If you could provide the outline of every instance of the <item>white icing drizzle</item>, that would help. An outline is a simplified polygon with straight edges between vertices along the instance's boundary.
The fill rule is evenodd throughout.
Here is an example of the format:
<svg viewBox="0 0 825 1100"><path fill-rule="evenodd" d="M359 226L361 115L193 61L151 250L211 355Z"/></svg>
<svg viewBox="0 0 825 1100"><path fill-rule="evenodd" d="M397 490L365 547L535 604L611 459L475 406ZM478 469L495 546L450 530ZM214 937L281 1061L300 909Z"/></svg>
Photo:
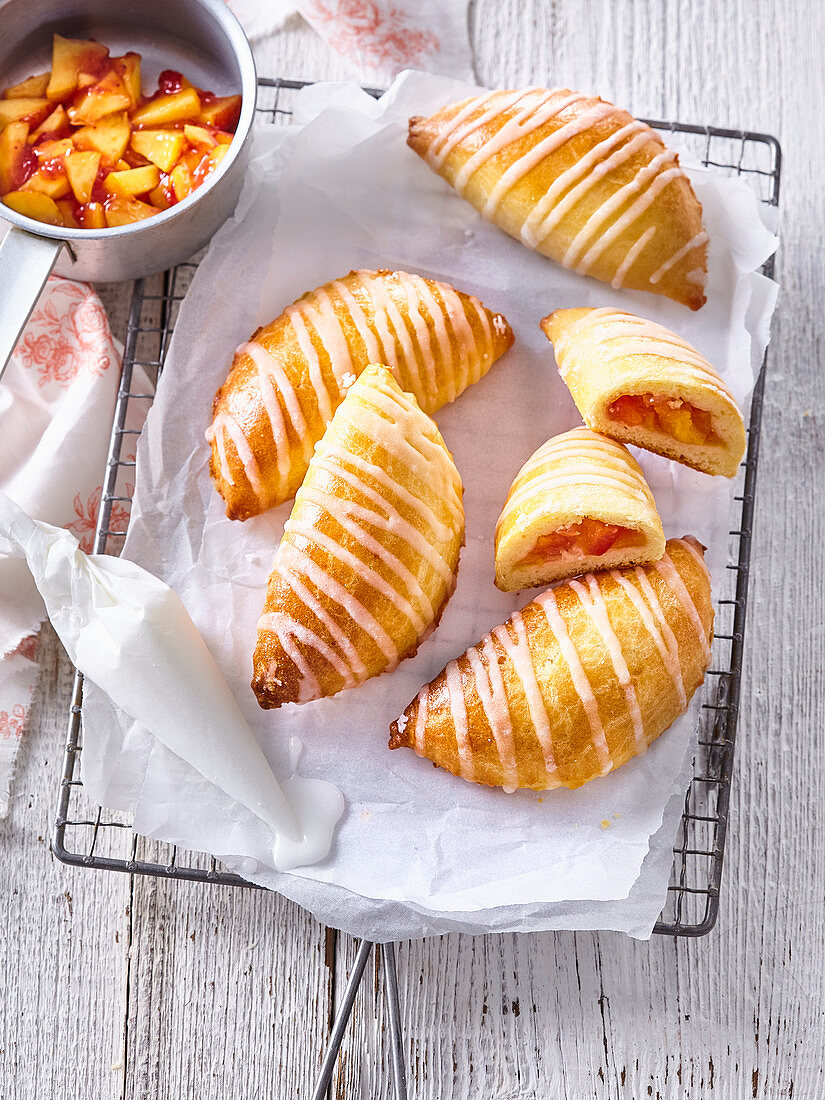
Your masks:
<svg viewBox="0 0 825 1100"><path fill-rule="evenodd" d="M649 226L628 251L618 268L615 275L611 281L611 286L615 289L620 289L623 285L628 272L638 257L655 234L656 226Z"/></svg>
<svg viewBox="0 0 825 1100"><path fill-rule="evenodd" d="M518 773L515 755L515 746L512 721L507 703L506 694L498 665L495 651L490 635L486 635L478 645L468 650L465 655L474 678L475 687L486 719L490 727L498 752L502 773L502 787L511 794L518 786ZM481 655L486 659L486 668Z"/></svg>
<svg viewBox="0 0 825 1100"><path fill-rule="evenodd" d="M291 324L302 354L306 362L315 397L318 405L318 410L322 418L326 422L330 419L334 410L332 399L327 386L319 355L315 349L302 314L300 305L289 306L284 312Z"/></svg>
<svg viewBox="0 0 825 1100"><path fill-rule="evenodd" d="M459 760L459 773L462 778L473 781L475 774L474 759L469 739L467 707L460 670L456 660L451 660L445 668L445 677L450 709L455 731L457 749Z"/></svg>
<svg viewBox="0 0 825 1100"><path fill-rule="evenodd" d="M514 643L505 624L491 631L512 663L513 668L521 683L528 706L531 722L543 756L547 784L558 783L558 773L553 748L551 727L537 678L524 625L522 613L518 611L513 614L510 621L516 636Z"/></svg>
<svg viewBox="0 0 825 1100"><path fill-rule="evenodd" d="M511 109L528 96L543 91L536 87L520 91L506 93L492 92L480 97L471 99L446 125L439 135L432 141L426 153L426 160L436 170L440 167L455 146L507 110ZM493 100L497 101L492 108L484 109L484 105ZM482 111L474 120L470 118L478 110Z"/></svg>
<svg viewBox="0 0 825 1100"><path fill-rule="evenodd" d="M609 574L622 588L637 612L653 641L677 692L681 708L685 709L687 702L677 648L673 648L663 636L656 619L662 620L658 615L654 619L654 614L644 598L648 591L652 593L661 613L661 608L650 584L642 595L628 577L615 570Z"/></svg>
<svg viewBox="0 0 825 1100"><path fill-rule="evenodd" d="M385 362L389 366L393 366L395 362L387 362L388 350L384 349L373 332L365 313L359 302L346 283L337 279L330 284L346 307L359 335L364 343L366 351L366 357L369 362ZM394 343L389 351L394 351Z"/></svg>
<svg viewBox="0 0 825 1100"><path fill-rule="evenodd" d="M653 503L650 491L630 454L623 446L585 428L579 428L553 438L536 451L522 468L513 484L500 520L500 526L519 509L541 510L546 495L563 488L590 485L602 486L615 492L631 496L648 506Z"/></svg>
<svg viewBox="0 0 825 1100"><path fill-rule="evenodd" d="M700 567L707 578L710 579L710 574L698 541L692 536L686 536L675 541L688 551Z"/></svg>
<svg viewBox="0 0 825 1100"><path fill-rule="evenodd" d="M574 580L569 582L571 588L578 596L582 606L601 637L609 654L617 678L622 688L630 718L633 726L637 752L641 753L647 748L647 742L635 690L624 657L621 644L610 622L607 605L597 579L593 574L587 574L582 581Z"/></svg>
<svg viewBox="0 0 825 1100"><path fill-rule="evenodd" d="M539 128L567 107L584 99L582 95L565 91L547 90L542 93L537 101L531 102L513 115L468 158L455 176L454 185L459 194L464 194L473 175L489 160L511 144L516 142ZM560 100L555 99L560 93L562 97ZM495 115L505 113L500 110Z"/></svg>
<svg viewBox="0 0 825 1100"><path fill-rule="evenodd" d="M671 627L667 620L664 610L645 570L637 565L635 572L640 587L659 625L663 639L669 652L673 655L675 665L674 674L678 669L678 679L677 690L679 694L680 704L684 710L687 706L687 701L681 666L678 655L678 643Z"/></svg>
<svg viewBox="0 0 825 1100"><path fill-rule="evenodd" d="M598 143L583 157L561 173L530 212L522 227L521 233L522 239L529 247L536 247L577 203L603 178L647 144L650 139L650 131L646 124L634 120L618 129ZM610 156L606 156L610 149L626 138L631 139Z"/></svg>
<svg viewBox="0 0 825 1100"><path fill-rule="evenodd" d="M667 553L661 558L654 566L683 607L689 618L702 648L706 663L710 661L711 653L709 641L696 606L681 576Z"/></svg>
<svg viewBox="0 0 825 1100"><path fill-rule="evenodd" d="M414 751L420 756L424 756L425 750L425 743L426 725L428 710L429 688L425 687L418 695L418 709L416 717Z"/></svg>
<svg viewBox="0 0 825 1100"><path fill-rule="evenodd" d="M252 491L261 500L264 492L261 472L256 458L250 447L244 431L230 412L224 411L215 416L212 427L217 442L222 475L228 480L233 482L225 448L225 437L229 438L234 445Z"/></svg>
<svg viewBox="0 0 825 1100"><path fill-rule="evenodd" d="M289 444L285 420L274 379L270 373L261 367L254 359L257 381L263 405L268 419L276 450L277 488L279 492L289 472Z"/></svg>
<svg viewBox="0 0 825 1100"><path fill-rule="evenodd" d="M261 344L254 340L243 346L243 350L251 357L260 374L266 374L272 379L279 395L283 401L292 426L301 445L304 458L308 460L312 452L312 437L308 431L298 394L283 365L277 357L273 355Z"/></svg>
<svg viewBox="0 0 825 1100"><path fill-rule="evenodd" d="M492 219L503 197L535 166L558 149L567 141L591 128L595 123L616 113L616 109L610 104L596 100L596 103L586 108L575 118L563 124L555 131L527 150L510 165L493 186L481 211L483 216ZM581 95L567 98L551 117L557 115L565 108L585 98Z"/></svg>
<svg viewBox="0 0 825 1100"><path fill-rule="evenodd" d="M563 619L559 611L553 590L549 589L537 598L535 602L542 609L552 633L568 666L573 684L587 717L601 774L606 774L612 769L612 759L601 720L596 699L576 648L569 635Z"/></svg>
<svg viewBox="0 0 825 1100"><path fill-rule="evenodd" d="M652 285L656 285L662 277L686 256L691 251L708 242L709 238L707 231L703 230L673 253L650 277L649 281Z"/></svg>

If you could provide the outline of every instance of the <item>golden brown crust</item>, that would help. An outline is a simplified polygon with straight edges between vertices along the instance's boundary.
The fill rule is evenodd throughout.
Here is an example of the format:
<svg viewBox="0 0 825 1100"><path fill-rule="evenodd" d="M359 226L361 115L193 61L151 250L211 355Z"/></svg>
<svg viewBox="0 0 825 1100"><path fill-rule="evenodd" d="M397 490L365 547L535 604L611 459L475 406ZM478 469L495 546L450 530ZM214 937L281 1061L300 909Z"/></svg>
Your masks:
<svg viewBox="0 0 825 1100"><path fill-rule="evenodd" d="M587 426L619 441L640 446L708 474L735 477L745 450L746 436L742 415L724 381L698 351L671 330L622 310L581 308L555 311L541 321L541 327L554 347L558 368ZM702 443L699 434L692 438L693 424L677 425L678 438L658 426L655 431L640 425L624 424L611 413L611 407L620 397L649 395L676 408L696 409L711 419L714 439Z"/></svg>
<svg viewBox="0 0 825 1100"><path fill-rule="evenodd" d="M624 446L583 426L550 439L529 458L515 478L496 527L495 548L495 585L505 592L545 585L586 572L649 562L662 557L666 541L653 496L637 462ZM543 543L559 542L558 532L577 530L585 545L575 545L542 559L540 550ZM587 550L588 535L594 540L593 550Z"/></svg>
<svg viewBox="0 0 825 1100"><path fill-rule="evenodd" d="M271 574L254 657L253 691L264 709L332 695L393 667L412 654L435 625L453 589L464 528L461 479L434 423L419 409L413 396L402 392L385 366L370 366L350 390L315 451L286 527Z"/></svg>
<svg viewBox="0 0 825 1100"><path fill-rule="evenodd" d="M218 391L213 404L213 422L206 435L211 446L210 473L232 519L247 519L291 498L301 483L314 446L354 380L371 361L389 365L403 389L414 394L423 410L430 414L480 379L511 345L514 337L504 317L485 308L477 299L442 283L405 272L357 271L307 293L270 324L257 330L249 342L236 351L228 378Z"/></svg>
<svg viewBox="0 0 825 1100"><path fill-rule="evenodd" d="M707 236L703 229L701 207L676 157L651 128L601 99L579 95L566 89L500 91L449 105L429 118L410 118L408 144L478 210L512 236L565 266L612 284L662 294L695 310L705 302Z"/></svg>
<svg viewBox="0 0 825 1100"><path fill-rule="evenodd" d="M457 775L485 785L542 790L562 786L574 788L629 761L673 723L701 683L709 663L713 616L710 583L698 542L689 538L668 541L665 555L659 563L589 576L549 589L455 661L421 691L390 729L390 748L408 747Z"/></svg>

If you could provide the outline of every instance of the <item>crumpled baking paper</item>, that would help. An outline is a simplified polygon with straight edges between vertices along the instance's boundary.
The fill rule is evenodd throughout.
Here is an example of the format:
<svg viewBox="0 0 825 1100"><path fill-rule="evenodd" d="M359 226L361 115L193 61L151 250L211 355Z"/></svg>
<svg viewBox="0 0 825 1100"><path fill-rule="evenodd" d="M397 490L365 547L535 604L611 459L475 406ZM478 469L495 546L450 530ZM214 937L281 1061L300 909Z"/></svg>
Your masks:
<svg viewBox="0 0 825 1100"><path fill-rule="evenodd" d="M291 874L276 873L241 808L227 800L205 805L196 776L96 693L89 695L85 719L83 781L102 803L135 812L138 831L218 855L230 868L301 903L325 923L380 940L451 931L611 928L646 938L663 905L701 700L640 758L577 791L507 794L466 783L406 751L387 751L388 724L443 665L530 597L502 593L493 587L493 529L512 478L537 445L580 421L537 322L552 308L617 304L670 326L694 343L719 368L744 408L767 340L776 287L756 272L776 245L746 184L697 168L691 172L711 236L709 302L698 314L644 292L622 292L563 270L490 226L405 146L407 118L470 93L466 85L421 74L405 74L379 103L350 86L315 86L299 98L296 125L284 136L262 131L236 218L216 236L183 304L159 392L139 445L137 489L126 553L169 582L181 595L276 771L285 766L286 745L296 733L305 744L304 773L336 782L348 805L328 860ZM515 346L481 382L435 416L464 480L467 534L456 591L435 634L395 671L332 699L262 713L250 691L251 659L268 572L289 506L241 524L228 521L209 480L204 435L214 391L224 380L235 347L307 289L359 267L407 269L450 281L508 317L516 334ZM707 563L717 579L726 568L733 485L639 452L669 536L693 533L708 547Z"/></svg>

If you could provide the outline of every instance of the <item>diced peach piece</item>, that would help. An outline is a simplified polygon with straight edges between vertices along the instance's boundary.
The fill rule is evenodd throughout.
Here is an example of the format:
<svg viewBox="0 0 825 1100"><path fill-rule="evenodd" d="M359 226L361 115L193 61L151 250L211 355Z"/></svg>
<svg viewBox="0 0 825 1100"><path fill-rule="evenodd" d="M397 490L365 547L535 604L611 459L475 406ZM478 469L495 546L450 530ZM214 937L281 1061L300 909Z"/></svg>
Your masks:
<svg viewBox="0 0 825 1100"><path fill-rule="evenodd" d="M146 158L166 173L171 171L184 149L186 142L184 135L178 130L140 130L133 132L131 140L131 148ZM185 130L192 129L187 126Z"/></svg>
<svg viewBox="0 0 825 1100"><path fill-rule="evenodd" d="M44 97L50 78L49 72L38 75L31 76L16 85L9 87L3 94L3 98L10 99Z"/></svg>
<svg viewBox="0 0 825 1100"><path fill-rule="evenodd" d="M183 130L185 138L193 145L211 148L215 146L216 140L215 132L204 127L190 124L186 124Z"/></svg>
<svg viewBox="0 0 825 1100"><path fill-rule="evenodd" d="M217 168L229 151L229 146L225 144L219 144L207 154L207 158L211 164L209 170L213 171Z"/></svg>
<svg viewBox="0 0 825 1100"><path fill-rule="evenodd" d="M218 97L203 106L200 113L200 120L203 124L215 127L223 130L228 129L234 129L237 125L240 114L242 98L239 94L225 97Z"/></svg>
<svg viewBox="0 0 825 1100"><path fill-rule="evenodd" d="M130 136L130 127L125 113L105 117L94 126L87 126L80 129L74 135L75 144L80 149L101 152L104 164L113 165L121 158L128 145Z"/></svg>
<svg viewBox="0 0 825 1100"><path fill-rule="evenodd" d="M33 127L38 126L51 112L51 106L45 97L28 97L4 100L0 100L0 129L12 122L19 121L26 121Z"/></svg>
<svg viewBox="0 0 825 1100"><path fill-rule="evenodd" d="M135 166L129 163L129 161L124 158L120 158L114 166L114 171L121 172L128 171L135 167Z"/></svg>
<svg viewBox="0 0 825 1100"><path fill-rule="evenodd" d="M153 165L121 171L110 172L104 179L104 186L113 194L121 198L127 198L141 194L151 190L158 186L160 179L159 169Z"/></svg>
<svg viewBox="0 0 825 1100"><path fill-rule="evenodd" d="M19 191L36 191L47 195L54 200L62 198L70 193L70 186L65 173L49 171L38 169L20 186Z"/></svg>
<svg viewBox="0 0 825 1100"><path fill-rule="evenodd" d="M189 86L174 94L159 96L134 112L132 116L132 125L142 127L159 127L198 118L201 107L200 100L195 89Z"/></svg>
<svg viewBox="0 0 825 1100"><path fill-rule="evenodd" d="M130 98L130 107L138 107L142 98L141 77L141 56L134 52L129 52L121 57L113 59L113 67L119 75Z"/></svg>
<svg viewBox="0 0 825 1100"><path fill-rule="evenodd" d="M82 90L96 83L98 78L94 73L80 72L77 79L77 90Z"/></svg>
<svg viewBox="0 0 825 1100"><path fill-rule="evenodd" d="M67 112L70 120L74 125L94 124L105 116L126 110L131 106L131 98L118 74L111 70L97 82L78 94Z"/></svg>
<svg viewBox="0 0 825 1100"><path fill-rule="evenodd" d="M73 198L62 198L55 201L60 213L63 221L63 225L68 228L79 228L81 227L75 215L75 204Z"/></svg>
<svg viewBox="0 0 825 1100"><path fill-rule="evenodd" d="M106 213L102 203L96 202L90 202L84 206L80 213L80 220L82 228L89 229L102 229L107 227Z"/></svg>
<svg viewBox="0 0 825 1100"><path fill-rule="evenodd" d="M147 194L147 198L150 203L162 210L168 209L173 204L171 199L163 185L164 184L160 184Z"/></svg>
<svg viewBox="0 0 825 1100"><path fill-rule="evenodd" d="M170 174L170 180L175 197L177 201L181 201L189 195L194 186L191 172L185 163L178 163Z"/></svg>
<svg viewBox="0 0 825 1100"><path fill-rule="evenodd" d="M17 187L22 175L24 160L30 154L28 149L27 140L29 129L28 122L15 122L9 124L0 134L0 194L13 190Z"/></svg>
<svg viewBox="0 0 825 1100"><path fill-rule="evenodd" d="M217 130L213 133L218 144L231 144L234 137L234 133L221 130Z"/></svg>
<svg viewBox="0 0 825 1100"><path fill-rule="evenodd" d="M29 136L29 140L30 144L34 144L43 136L57 134L64 130L69 125L66 111L62 105L58 105L48 116Z"/></svg>
<svg viewBox="0 0 825 1100"><path fill-rule="evenodd" d="M134 198L117 198L112 200L107 204L105 212L107 225L111 227L120 226L142 220L160 212L157 208Z"/></svg>
<svg viewBox="0 0 825 1100"><path fill-rule="evenodd" d="M7 206L18 213L38 221L62 227L63 222L59 209L54 200L42 192L17 190L10 192L2 197L2 202Z"/></svg>
<svg viewBox="0 0 825 1100"><path fill-rule="evenodd" d="M97 175L101 157L100 152L76 150L65 158L65 168L68 181L78 203L83 204L90 202L93 188Z"/></svg>
<svg viewBox="0 0 825 1100"><path fill-rule="evenodd" d="M86 40L67 39L55 34L53 40L52 66L49 83L46 90L47 97L52 102L65 99L75 91L78 86L78 75L82 72L93 74L99 71L102 63L108 56L108 49L99 43Z"/></svg>
<svg viewBox="0 0 825 1100"><path fill-rule="evenodd" d="M32 149L41 165L45 162L58 160L74 149L74 145L70 138L55 140L48 140L40 142Z"/></svg>

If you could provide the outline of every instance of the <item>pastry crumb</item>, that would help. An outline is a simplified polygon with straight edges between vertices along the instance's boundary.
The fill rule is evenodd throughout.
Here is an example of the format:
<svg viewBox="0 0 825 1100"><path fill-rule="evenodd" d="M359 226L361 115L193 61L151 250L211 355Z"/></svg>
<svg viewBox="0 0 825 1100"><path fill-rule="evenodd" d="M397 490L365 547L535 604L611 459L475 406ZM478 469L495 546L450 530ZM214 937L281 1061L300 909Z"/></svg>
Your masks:
<svg viewBox="0 0 825 1100"><path fill-rule="evenodd" d="M341 385L344 390L348 390L356 381L356 374L349 372L344 374L341 380Z"/></svg>
<svg viewBox="0 0 825 1100"><path fill-rule="evenodd" d="M600 826L602 830L604 830L610 827L611 823L608 819L603 819Z"/></svg>

